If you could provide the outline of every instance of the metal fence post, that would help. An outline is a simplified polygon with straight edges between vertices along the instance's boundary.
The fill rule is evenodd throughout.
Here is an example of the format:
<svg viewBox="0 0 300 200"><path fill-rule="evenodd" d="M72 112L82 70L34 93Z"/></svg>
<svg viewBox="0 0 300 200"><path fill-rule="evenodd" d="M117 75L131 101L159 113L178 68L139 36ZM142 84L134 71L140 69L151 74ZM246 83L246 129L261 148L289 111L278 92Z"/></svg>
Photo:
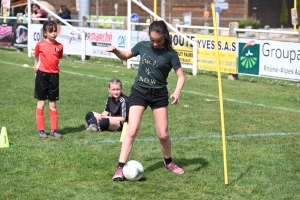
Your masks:
<svg viewBox="0 0 300 200"><path fill-rule="evenodd" d="M19 24L23 23L23 13L17 13L17 24ZM23 48L21 47L17 47L17 51L19 52L23 52Z"/></svg>
<svg viewBox="0 0 300 200"><path fill-rule="evenodd" d="M270 33L266 32L264 38L265 39L269 39L269 34ZM269 30L269 25L265 25L265 30Z"/></svg>
<svg viewBox="0 0 300 200"><path fill-rule="evenodd" d="M300 27L299 25L298 32L298 42L300 42ZM300 82L297 82L296 86L299 87L300 87Z"/></svg>
<svg viewBox="0 0 300 200"><path fill-rule="evenodd" d="M90 27L90 23L86 21L90 20L88 19L90 18L89 15L86 15L82 16L82 18L83 22L82 20L82 26L85 27ZM87 60L89 60L91 56L86 55L82 55L82 61ZM85 43L85 37L82 37L82 39ZM85 44L84 46L84 52L85 50ZM85 36L85 32L83 35Z"/></svg>
<svg viewBox="0 0 300 200"><path fill-rule="evenodd" d="M209 34L209 29L204 29L204 34L207 35ZM204 23L205 28L206 27L209 27L209 23L205 22L207 23Z"/></svg>

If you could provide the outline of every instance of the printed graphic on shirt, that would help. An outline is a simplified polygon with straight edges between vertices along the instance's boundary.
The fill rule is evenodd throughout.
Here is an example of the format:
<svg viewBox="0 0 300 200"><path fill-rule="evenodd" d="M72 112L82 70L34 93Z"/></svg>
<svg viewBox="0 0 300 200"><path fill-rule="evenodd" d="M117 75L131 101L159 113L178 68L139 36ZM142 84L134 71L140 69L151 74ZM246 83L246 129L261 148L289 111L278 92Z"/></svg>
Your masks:
<svg viewBox="0 0 300 200"><path fill-rule="evenodd" d="M57 54L58 56L60 52L60 49L57 47L55 47L55 51Z"/></svg>

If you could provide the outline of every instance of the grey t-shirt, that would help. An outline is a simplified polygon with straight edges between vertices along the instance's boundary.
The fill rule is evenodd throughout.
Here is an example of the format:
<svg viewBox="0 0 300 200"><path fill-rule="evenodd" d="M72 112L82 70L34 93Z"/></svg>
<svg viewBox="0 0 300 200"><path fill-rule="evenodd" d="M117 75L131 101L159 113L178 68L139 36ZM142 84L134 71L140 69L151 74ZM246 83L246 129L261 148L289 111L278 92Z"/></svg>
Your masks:
<svg viewBox="0 0 300 200"><path fill-rule="evenodd" d="M177 69L181 67L179 56L175 50L171 51L166 51L164 56L164 49L156 49L152 47L150 41L141 41L134 46L131 50L134 56L140 55L140 61L139 66L138 73L134 81L140 86L146 88L157 88L157 89L165 87L167 84L167 78L171 69Z"/></svg>

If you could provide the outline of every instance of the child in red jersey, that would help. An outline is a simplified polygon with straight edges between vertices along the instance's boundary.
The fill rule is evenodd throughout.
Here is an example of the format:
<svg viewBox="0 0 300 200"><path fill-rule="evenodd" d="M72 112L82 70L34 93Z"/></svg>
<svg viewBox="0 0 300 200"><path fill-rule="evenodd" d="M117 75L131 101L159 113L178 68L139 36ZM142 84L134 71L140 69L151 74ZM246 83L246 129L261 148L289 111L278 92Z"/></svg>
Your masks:
<svg viewBox="0 0 300 200"><path fill-rule="evenodd" d="M35 49L34 56L35 54L35 63L33 68L36 73L35 86L34 98L38 99L36 110L36 123L38 130L38 134L39 138L46 138L48 137L45 131L44 112L43 114L46 99L48 99L49 103L49 112L51 129L50 131L50 135L57 138L62 138L62 136L58 131L58 116L56 106L56 101L59 100L59 74L60 68L59 61L63 56L63 45L55 40L57 36L57 24L52 21L46 21L43 25L43 35L45 39L37 43Z"/></svg>

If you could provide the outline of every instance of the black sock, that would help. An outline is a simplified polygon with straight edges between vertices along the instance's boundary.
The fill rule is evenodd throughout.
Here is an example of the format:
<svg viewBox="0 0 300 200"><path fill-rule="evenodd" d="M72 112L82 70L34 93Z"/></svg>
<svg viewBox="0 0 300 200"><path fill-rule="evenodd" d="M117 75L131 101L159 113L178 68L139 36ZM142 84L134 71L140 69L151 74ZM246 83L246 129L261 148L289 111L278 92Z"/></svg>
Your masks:
<svg viewBox="0 0 300 200"><path fill-rule="evenodd" d="M172 157L168 158L164 158L164 160L166 164L167 165L172 162Z"/></svg>
<svg viewBox="0 0 300 200"><path fill-rule="evenodd" d="M126 163L119 162L118 164L118 168L119 167L123 168L125 164Z"/></svg>

